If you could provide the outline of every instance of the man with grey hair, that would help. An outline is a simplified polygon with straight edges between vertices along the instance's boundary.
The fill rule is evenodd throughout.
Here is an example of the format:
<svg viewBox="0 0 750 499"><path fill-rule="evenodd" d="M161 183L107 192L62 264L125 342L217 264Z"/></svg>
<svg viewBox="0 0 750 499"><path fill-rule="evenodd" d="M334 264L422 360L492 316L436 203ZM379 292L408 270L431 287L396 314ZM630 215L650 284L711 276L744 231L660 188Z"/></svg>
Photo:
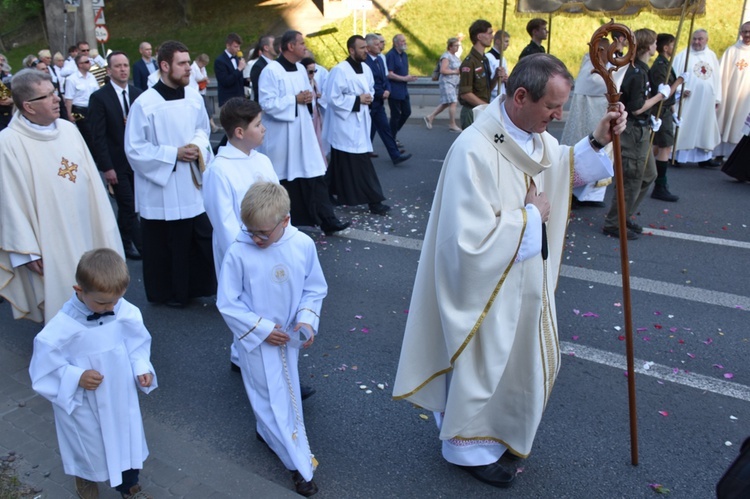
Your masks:
<svg viewBox="0 0 750 499"><path fill-rule="evenodd" d="M721 165L712 159L714 149L721 141L719 128L716 112L722 99L721 91L720 64L714 52L707 46L709 37L706 29L698 29L692 35L690 48L682 51L675 56L673 64L676 73L687 72L693 75L684 86L682 109L680 122L691 126L680 126L675 143L676 158L677 164L695 163L704 168L714 168Z"/></svg>
<svg viewBox="0 0 750 499"><path fill-rule="evenodd" d="M385 108L385 103L389 97L391 88L386 68L381 57L380 36L372 33L365 36L367 56L364 61L371 70L374 80L374 90L373 101L370 106L370 114L372 121L372 125L370 133L370 140L373 141L376 130L379 135L393 163L398 164L409 159L411 154L402 155L392 134ZM370 157L376 157L375 153L370 152Z"/></svg>
<svg viewBox="0 0 750 499"><path fill-rule="evenodd" d="M409 95L407 87L408 83L416 81L417 77L409 74L409 64L407 52L407 43L404 34L396 34L393 39L393 47L386 55L388 74L388 78L391 84L391 94L388 100L390 111L390 122L391 132L394 138L400 146L397 136L398 132L403 126L411 114L411 108Z"/></svg>
<svg viewBox="0 0 750 499"><path fill-rule="evenodd" d="M0 235L0 295L12 303L14 317L46 322L54 316L69 298L78 260L85 251L104 247L114 249L123 257L123 250L112 208L92 157L75 125L59 118L60 101L48 73L26 68L12 78L13 95L16 111L10 125L0 133L0 226L4 228Z"/></svg>
<svg viewBox="0 0 750 499"><path fill-rule="evenodd" d="M447 154L436 190L419 262L394 389L395 399L406 399L434 413L439 428L443 457L475 478L496 487L509 487L516 473L512 461L527 457L560 365L554 295L559 275L573 183L585 183L612 175L612 164L602 149L625 128L626 113L620 104L618 111L606 113L593 132L572 147L562 146L545 130L551 121L561 118L573 81L563 63L549 54L535 54L520 60L507 81L507 96L477 108L477 120L458 137ZM610 120L615 120L614 132L610 131Z"/></svg>

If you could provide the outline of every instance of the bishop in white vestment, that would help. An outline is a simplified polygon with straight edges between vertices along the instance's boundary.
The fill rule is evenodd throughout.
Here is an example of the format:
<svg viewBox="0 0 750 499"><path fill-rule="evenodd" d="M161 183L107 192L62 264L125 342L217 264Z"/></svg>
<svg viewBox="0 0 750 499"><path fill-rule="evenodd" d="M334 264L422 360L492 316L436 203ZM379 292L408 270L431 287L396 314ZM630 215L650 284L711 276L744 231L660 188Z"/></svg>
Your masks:
<svg viewBox="0 0 750 499"><path fill-rule="evenodd" d="M506 450L516 456L527 457L561 364L554 295L558 280L569 213L572 188L612 175L612 165L605 152L585 138L572 147L562 146L545 130L550 120L560 118L573 81L563 64L551 56L540 54L521 59L508 80L508 93L477 109L476 122L462 133L448 152L438 184L418 266L394 389L394 399L405 399L436 414L444 459L467 469L474 477L497 486L508 486L513 475L494 476L495 466ZM525 87L526 68L537 64L552 72L544 94L534 103ZM616 134L624 130L626 113L607 113L594 132L599 144L609 143L609 120L617 118Z"/></svg>
<svg viewBox="0 0 750 499"><path fill-rule="evenodd" d="M741 28L741 40L726 50L721 59L721 81L723 98L718 108L717 115L721 136L721 143L714 152L716 156L728 157L742 138L745 119L750 112L750 22L743 24Z"/></svg>
<svg viewBox="0 0 750 499"><path fill-rule="evenodd" d="M684 86L689 95L682 94L680 98L685 100L682 103L681 125L678 130L675 147L676 153L676 161L680 163L700 163L710 161L715 147L721 142L718 123L715 110L722 100L722 93L719 62L714 52L707 47L708 36L705 30L697 30L693 35L691 47L678 53L674 58L673 65L677 74L686 71L692 75Z"/></svg>
<svg viewBox="0 0 750 499"><path fill-rule="evenodd" d="M75 125L59 118L59 97L52 95L54 88L48 74L29 69L18 73L14 79L18 88L28 86L36 89L33 97L42 96L41 100L21 103L9 126L0 133L0 293L12 306L14 318L24 318L39 322L51 320L68 299L78 260L88 250L102 247L111 248L124 256L123 249L112 208L92 156ZM43 275L31 269L34 264L43 266Z"/></svg>

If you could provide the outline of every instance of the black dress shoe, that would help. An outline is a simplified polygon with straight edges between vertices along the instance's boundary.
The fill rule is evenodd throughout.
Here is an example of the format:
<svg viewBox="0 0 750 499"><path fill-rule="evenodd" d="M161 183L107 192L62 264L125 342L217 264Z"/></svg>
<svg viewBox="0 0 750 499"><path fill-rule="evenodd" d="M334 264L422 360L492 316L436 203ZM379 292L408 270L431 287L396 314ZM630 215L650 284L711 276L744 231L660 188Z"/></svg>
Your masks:
<svg viewBox="0 0 750 499"><path fill-rule="evenodd" d="M317 493L319 489L313 480L306 481L298 471L294 470L292 473L292 479L295 487L295 491L300 495L305 497L309 497Z"/></svg>
<svg viewBox="0 0 750 499"><path fill-rule="evenodd" d="M301 398L303 401L307 399L316 393L316 389L310 386L302 385L300 387Z"/></svg>
<svg viewBox="0 0 750 499"><path fill-rule="evenodd" d="M391 209L391 207L382 203L379 203L375 204L371 204L369 205L369 209L372 214L379 215L386 215Z"/></svg>
<svg viewBox="0 0 750 499"><path fill-rule="evenodd" d="M461 469L467 472L473 477L478 480L493 486L501 488L505 488L510 486L515 477L516 473L510 469L502 465L499 461L487 465L477 466L464 466L456 465Z"/></svg>
<svg viewBox="0 0 750 499"><path fill-rule="evenodd" d="M132 242L124 243L124 252L127 259L134 260L142 260L142 256L138 250Z"/></svg>
<svg viewBox="0 0 750 499"><path fill-rule="evenodd" d="M615 238L619 238L620 236L618 228L608 228L606 227L601 230L604 234ZM626 232L626 236L627 240L635 240L639 238L638 234L629 229Z"/></svg>
<svg viewBox="0 0 750 499"><path fill-rule="evenodd" d="M337 232L344 230L350 226L350 222L342 222L338 219L334 219L334 220L321 224L321 228L326 236L330 236Z"/></svg>
<svg viewBox="0 0 750 499"><path fill-rule="evenodd" d="M701 168L705 168L712 169L721 166L721 162L713 159L709 160L708 160L700 162L698 164Z"/></svg>
<svg viewBox="0 0 750 499"><path fill-rule="evenodd" d="M393 164L396 165L406 161L412 157L412 154L403 154L398 157L394 159L393 160Z"/></svg>
<svg viewBox="0 0 750 499"><path fill-rule="evenodd" d="M627 221L626 223L626 227L637 234L642 234L643 232L643 227L640 225L636 223L631 221Z"/></svg>

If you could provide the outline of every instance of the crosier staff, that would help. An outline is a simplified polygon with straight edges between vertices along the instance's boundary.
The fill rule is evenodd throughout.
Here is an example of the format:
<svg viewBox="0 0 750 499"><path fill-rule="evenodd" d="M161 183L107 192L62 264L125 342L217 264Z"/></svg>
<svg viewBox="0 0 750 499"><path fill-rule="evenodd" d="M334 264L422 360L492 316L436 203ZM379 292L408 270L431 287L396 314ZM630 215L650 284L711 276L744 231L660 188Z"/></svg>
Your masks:
<svg viewBox="0 0 750 499"><path fill-rule="evenodd" d="M629 264L628 254L625 197L622 187L624 183L620 137L612 132L612 138L618 212L619 234L626 341L631 445L631 464L638 465L638 454L636 404L632 313ZM599 74L603 79L607 87L608 112L617 111L620 96L611 74L622 67L634 64L636 43L633 34L627 26L611 21L597 29L589 42L591 62L594 68L591 72ZM601 46L601 41L614 31L624 34L628 41L628 52L622 56L616 56L617 44L612 44L606 49Z"/></svg>

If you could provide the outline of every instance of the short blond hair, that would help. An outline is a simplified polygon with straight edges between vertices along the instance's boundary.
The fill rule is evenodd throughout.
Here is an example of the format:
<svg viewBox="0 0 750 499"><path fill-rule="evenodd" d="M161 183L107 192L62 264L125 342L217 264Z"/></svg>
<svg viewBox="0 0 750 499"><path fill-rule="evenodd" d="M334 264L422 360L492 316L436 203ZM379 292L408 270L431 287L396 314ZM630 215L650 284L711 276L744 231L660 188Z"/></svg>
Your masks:
<svg viewBox="0 0 750 499"><path fill-rule="evenodd" d="M290 198L285 188L279 184L271 182L256 182L249 188L242 201L241 206L241 219L245 226L252 229L255 224L260 224L274 221L278 222L290 212Z"/></svg>
<svg viewBox="0 0 750 499"><path fill-rule="evenodd" d="M77 284L86 292L97 292L115 294L124 293L128 286L130 281L129 271L125 261L117 252L108 248L99 248L84 253L78 264L75 276Z"/></svg>

